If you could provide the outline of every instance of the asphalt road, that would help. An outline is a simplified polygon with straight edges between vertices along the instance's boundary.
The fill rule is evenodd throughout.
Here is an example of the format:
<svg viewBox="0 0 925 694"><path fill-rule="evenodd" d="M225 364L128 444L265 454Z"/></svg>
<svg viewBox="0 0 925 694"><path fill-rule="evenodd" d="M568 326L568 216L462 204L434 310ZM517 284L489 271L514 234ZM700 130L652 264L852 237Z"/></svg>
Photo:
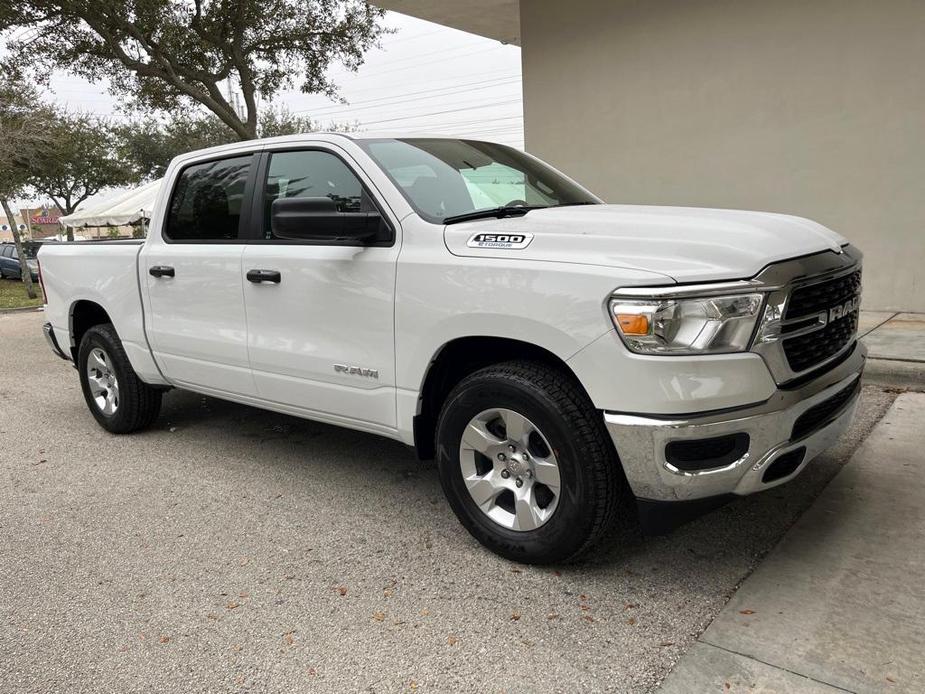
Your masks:
<svg viewBox="0 0 925 694"><path fill-rule="evenodd" d="M839 445L790 485L731 504L663 538L643 539L627 530L581 565L547 568L514 565L485 551L464 532L444 502L434 468L419 463L409 449L387 440L177 391L166 396L164 412L152 431L121 438L103 432L86 410L74 370L49 352L40 333L42 313L0 315L0 692L85 692L506 691L644 691L654 688L745 577L838 470L895 396L865 387L858 420Z"/></svg>

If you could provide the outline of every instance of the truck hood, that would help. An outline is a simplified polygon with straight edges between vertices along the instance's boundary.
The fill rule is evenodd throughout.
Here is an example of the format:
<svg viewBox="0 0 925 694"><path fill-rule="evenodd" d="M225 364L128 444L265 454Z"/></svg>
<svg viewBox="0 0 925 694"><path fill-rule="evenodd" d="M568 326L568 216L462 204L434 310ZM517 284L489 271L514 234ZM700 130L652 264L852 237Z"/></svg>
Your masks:
<svg viewBox="0 0 925 694"><path fill-rule="evenodd" d="M523 216L465 222L445 226L445 242L450 252L458 256L518 259L629 268L668 275L679 283L750 278L770 263L828 250L839 252L847 240L823 226L808 219L774 213L716 209L617 205L588 205L532 210ZM470 241L478 234L533 234L532 238L524 248L472 247Z"/></svg>

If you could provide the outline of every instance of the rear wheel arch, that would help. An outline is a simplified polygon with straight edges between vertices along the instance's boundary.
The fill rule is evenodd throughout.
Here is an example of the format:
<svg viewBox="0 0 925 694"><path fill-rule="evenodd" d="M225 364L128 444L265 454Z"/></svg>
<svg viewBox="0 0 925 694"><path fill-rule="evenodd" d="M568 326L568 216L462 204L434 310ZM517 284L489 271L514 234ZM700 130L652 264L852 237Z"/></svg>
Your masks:
<svg viewBox="0 0 925 694"><path fill-rule="evenodd" d="M74 364L77 360L79 347L84 334L91 328L97 325L113 323L107 311L99 303L87 299L74 301L69 311L69 324L70 346Z"/></svg>
<svg viewBox="0 0 925 694"><path fill-rule="evenodd" d="M469 375L487 366L514 360L523 360L542 363L569 376L583 392L588 393L574 372L562 358L542 346L514 339L494 336L473 336L454 339L444 344L433 357L425 374L420 392L418 412L414 419L414 435L415 449L420 459L428 460L434 457L437 419L445 399L457 384Z"/></svg>

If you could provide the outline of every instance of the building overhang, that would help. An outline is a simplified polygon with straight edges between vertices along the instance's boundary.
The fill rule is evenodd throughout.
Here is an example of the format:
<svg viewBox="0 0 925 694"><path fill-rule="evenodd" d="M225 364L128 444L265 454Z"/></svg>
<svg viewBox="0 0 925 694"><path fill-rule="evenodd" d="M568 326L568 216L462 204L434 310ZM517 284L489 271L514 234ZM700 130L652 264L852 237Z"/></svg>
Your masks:
<svg viewBox="0 0 925 694"><path fill-rule="evenodd" d="M456 0L374 0L374 4L384 9L395 11L446 26L497 40L503 43L520 45L520 0L469 0L463 3Z"/></svg>

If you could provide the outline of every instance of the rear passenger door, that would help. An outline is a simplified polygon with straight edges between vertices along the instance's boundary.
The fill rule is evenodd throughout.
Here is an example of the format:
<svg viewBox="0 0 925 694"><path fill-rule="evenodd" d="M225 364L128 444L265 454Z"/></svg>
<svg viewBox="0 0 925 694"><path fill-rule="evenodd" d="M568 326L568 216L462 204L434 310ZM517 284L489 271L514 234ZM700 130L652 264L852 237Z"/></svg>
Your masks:
<svg viewBox="0 0 925 694"><path fill-rule="evenodd" d="M187 165L176 177L160 229L150 230L156 236L148 240L143 250L140 265L149 300L146 330L155 358L169 380L179 385L217 394L255 395L256 390L249 366L243 292L242 257L245 244L240 233L251 207L249 203L258 154L245 153Z"/></svg>
<svg viewBox="0 0 925 694"><path fill-rule="evenodd" d="M344 153L322 147L265 153L258 178L251 236L243 257L243 272L261 270L279 274L276 282L245 283L244 292L247 317L250 361L260 398L291 406L317 418L374 430L395 428L394 291L398 250L397 225L382 204L365 174ZM340 212L380 211L389 224L388 234L371 246L359 242L284 238L275 233L270 222L271 203L278 197L331 198Z"/></svg>

